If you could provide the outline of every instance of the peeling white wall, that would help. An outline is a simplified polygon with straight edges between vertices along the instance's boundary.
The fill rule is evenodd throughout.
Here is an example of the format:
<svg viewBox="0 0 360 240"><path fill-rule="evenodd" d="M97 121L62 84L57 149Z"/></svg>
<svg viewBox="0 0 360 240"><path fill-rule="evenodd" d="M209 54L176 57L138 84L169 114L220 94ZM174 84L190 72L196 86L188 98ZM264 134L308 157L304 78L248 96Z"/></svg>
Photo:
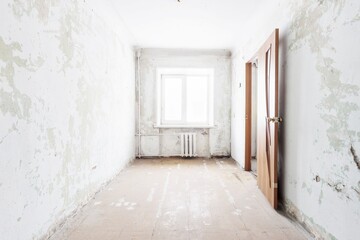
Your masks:
<svg viewBox="0 0 360 240"><path fill-rule="evenodd" d="M193 132L197 133L197 152L198 156L206 157L215 156L226 156L230 155L230 122L231 100L231 65L230 52L223 50L177 50L155 49L142 49L140 62L141 92L141 116L140 127L142 135L162 134L174 136L141 136L141 155L146 156L158 156L162 155L171 156L175 154L180 154L181 150L180 141L179 137L172 134L176 133L185 132ZM214 118L215 128L207 129L163 129L155 128L156 122L156 95L156 69L161 67L176 68L214 68Z"/></svg>
<svg viewBox="0 0 360 240"><path fill-rule="evenodd" d="M124 167L134 157L135 111L135 101L134 58L133 51L129 44L128 34L112 9L104 4L94 1L73 1L1 0L0 5L0 192L0 238L5 240L26 239L36 239L45 235L71 212L84 203L105 183Z"/></svg>
<svg viewBox="0 0 360 240"><path fill-rule="evenodd" d="M360 2L356 0L318 1L305 0L299 1L280 1L274 2L274 9L260 19L253 33L249 34L248 42L240 46L233 59L232 136L232 155L240 164L244 163L244 86L239 89L239 83L245 84L244 62L248 60L276 27L280 28L280 115L285 119L280 128L279 162L280 168L280 193L287 209L320 238L331 239L358 239L360 234L360 159L360 67Z"/></svg>

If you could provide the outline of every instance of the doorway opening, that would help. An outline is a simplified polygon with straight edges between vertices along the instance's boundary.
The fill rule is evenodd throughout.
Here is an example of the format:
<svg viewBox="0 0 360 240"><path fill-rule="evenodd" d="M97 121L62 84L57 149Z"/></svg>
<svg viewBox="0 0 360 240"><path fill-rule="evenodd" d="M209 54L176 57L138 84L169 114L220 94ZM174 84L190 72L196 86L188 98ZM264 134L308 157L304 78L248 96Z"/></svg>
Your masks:
<svg viewBox="0 0 360 240"><path fill-rule="evenodd" d="M257 122L258 98L258 62L256 58L246 63L246 126L245 156L245 171L251 171L256 177L257 175L257 129Z"/></svg>
<svg viewBox="0 0 360 240"><path fill-rule="evenodd" d="M251 67L251 99L252 97L251 104L251 154L250 169L252 173L256 176L257 176L257 87L258 67L257 60L256 60L252 62Z"/></svg>

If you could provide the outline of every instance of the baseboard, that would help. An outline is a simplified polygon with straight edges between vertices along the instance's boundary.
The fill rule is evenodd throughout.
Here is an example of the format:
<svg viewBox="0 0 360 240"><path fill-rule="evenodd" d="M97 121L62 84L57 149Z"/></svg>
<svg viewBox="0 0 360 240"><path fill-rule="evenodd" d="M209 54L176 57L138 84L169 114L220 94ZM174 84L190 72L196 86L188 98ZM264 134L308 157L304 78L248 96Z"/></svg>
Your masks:
<svg viewBox="0 0 360 240"><path fill-rule="evenodd" d="M322 240L330 239L335 240L337 239L333 236L333 235L329 233L322 227L314 222L311 218L307 216L298 209L291 201L287 199L288 200L282 201L280 206L290 219L294 220L298 223L310 234L313 239Z"/></svg>

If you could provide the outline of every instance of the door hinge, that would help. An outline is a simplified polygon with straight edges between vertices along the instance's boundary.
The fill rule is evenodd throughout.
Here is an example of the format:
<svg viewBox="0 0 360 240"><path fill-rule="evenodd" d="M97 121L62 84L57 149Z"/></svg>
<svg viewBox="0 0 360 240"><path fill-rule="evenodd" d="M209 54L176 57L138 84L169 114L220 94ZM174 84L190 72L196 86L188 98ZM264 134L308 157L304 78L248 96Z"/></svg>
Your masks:
<svg viewBox="0 0 360 240"><path fill-rule="evenodd" d="M282 117L271 117L273 118L269 117L266 117L267 122L279 123L283 122L283 121Z"/></svg>

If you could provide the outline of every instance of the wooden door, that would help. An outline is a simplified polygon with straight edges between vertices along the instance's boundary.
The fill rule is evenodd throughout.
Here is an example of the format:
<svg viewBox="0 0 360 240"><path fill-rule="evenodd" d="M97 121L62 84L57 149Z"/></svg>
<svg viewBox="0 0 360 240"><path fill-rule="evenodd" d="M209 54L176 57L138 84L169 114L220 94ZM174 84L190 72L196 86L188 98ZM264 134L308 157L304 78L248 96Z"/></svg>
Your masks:
<svg viewBox="0 0 360 240"><path fill-rule="evenodd" d="M257 171L258 175L257 180L259 187L270 203L273 208L277 209L277 195L278 191L277 166L278 130L278 124L283 120L278 117L278 57L279 31L277 28L266 41L257 53L258 67L258 95L257 104L258 108L257 133Z"/></svg>

